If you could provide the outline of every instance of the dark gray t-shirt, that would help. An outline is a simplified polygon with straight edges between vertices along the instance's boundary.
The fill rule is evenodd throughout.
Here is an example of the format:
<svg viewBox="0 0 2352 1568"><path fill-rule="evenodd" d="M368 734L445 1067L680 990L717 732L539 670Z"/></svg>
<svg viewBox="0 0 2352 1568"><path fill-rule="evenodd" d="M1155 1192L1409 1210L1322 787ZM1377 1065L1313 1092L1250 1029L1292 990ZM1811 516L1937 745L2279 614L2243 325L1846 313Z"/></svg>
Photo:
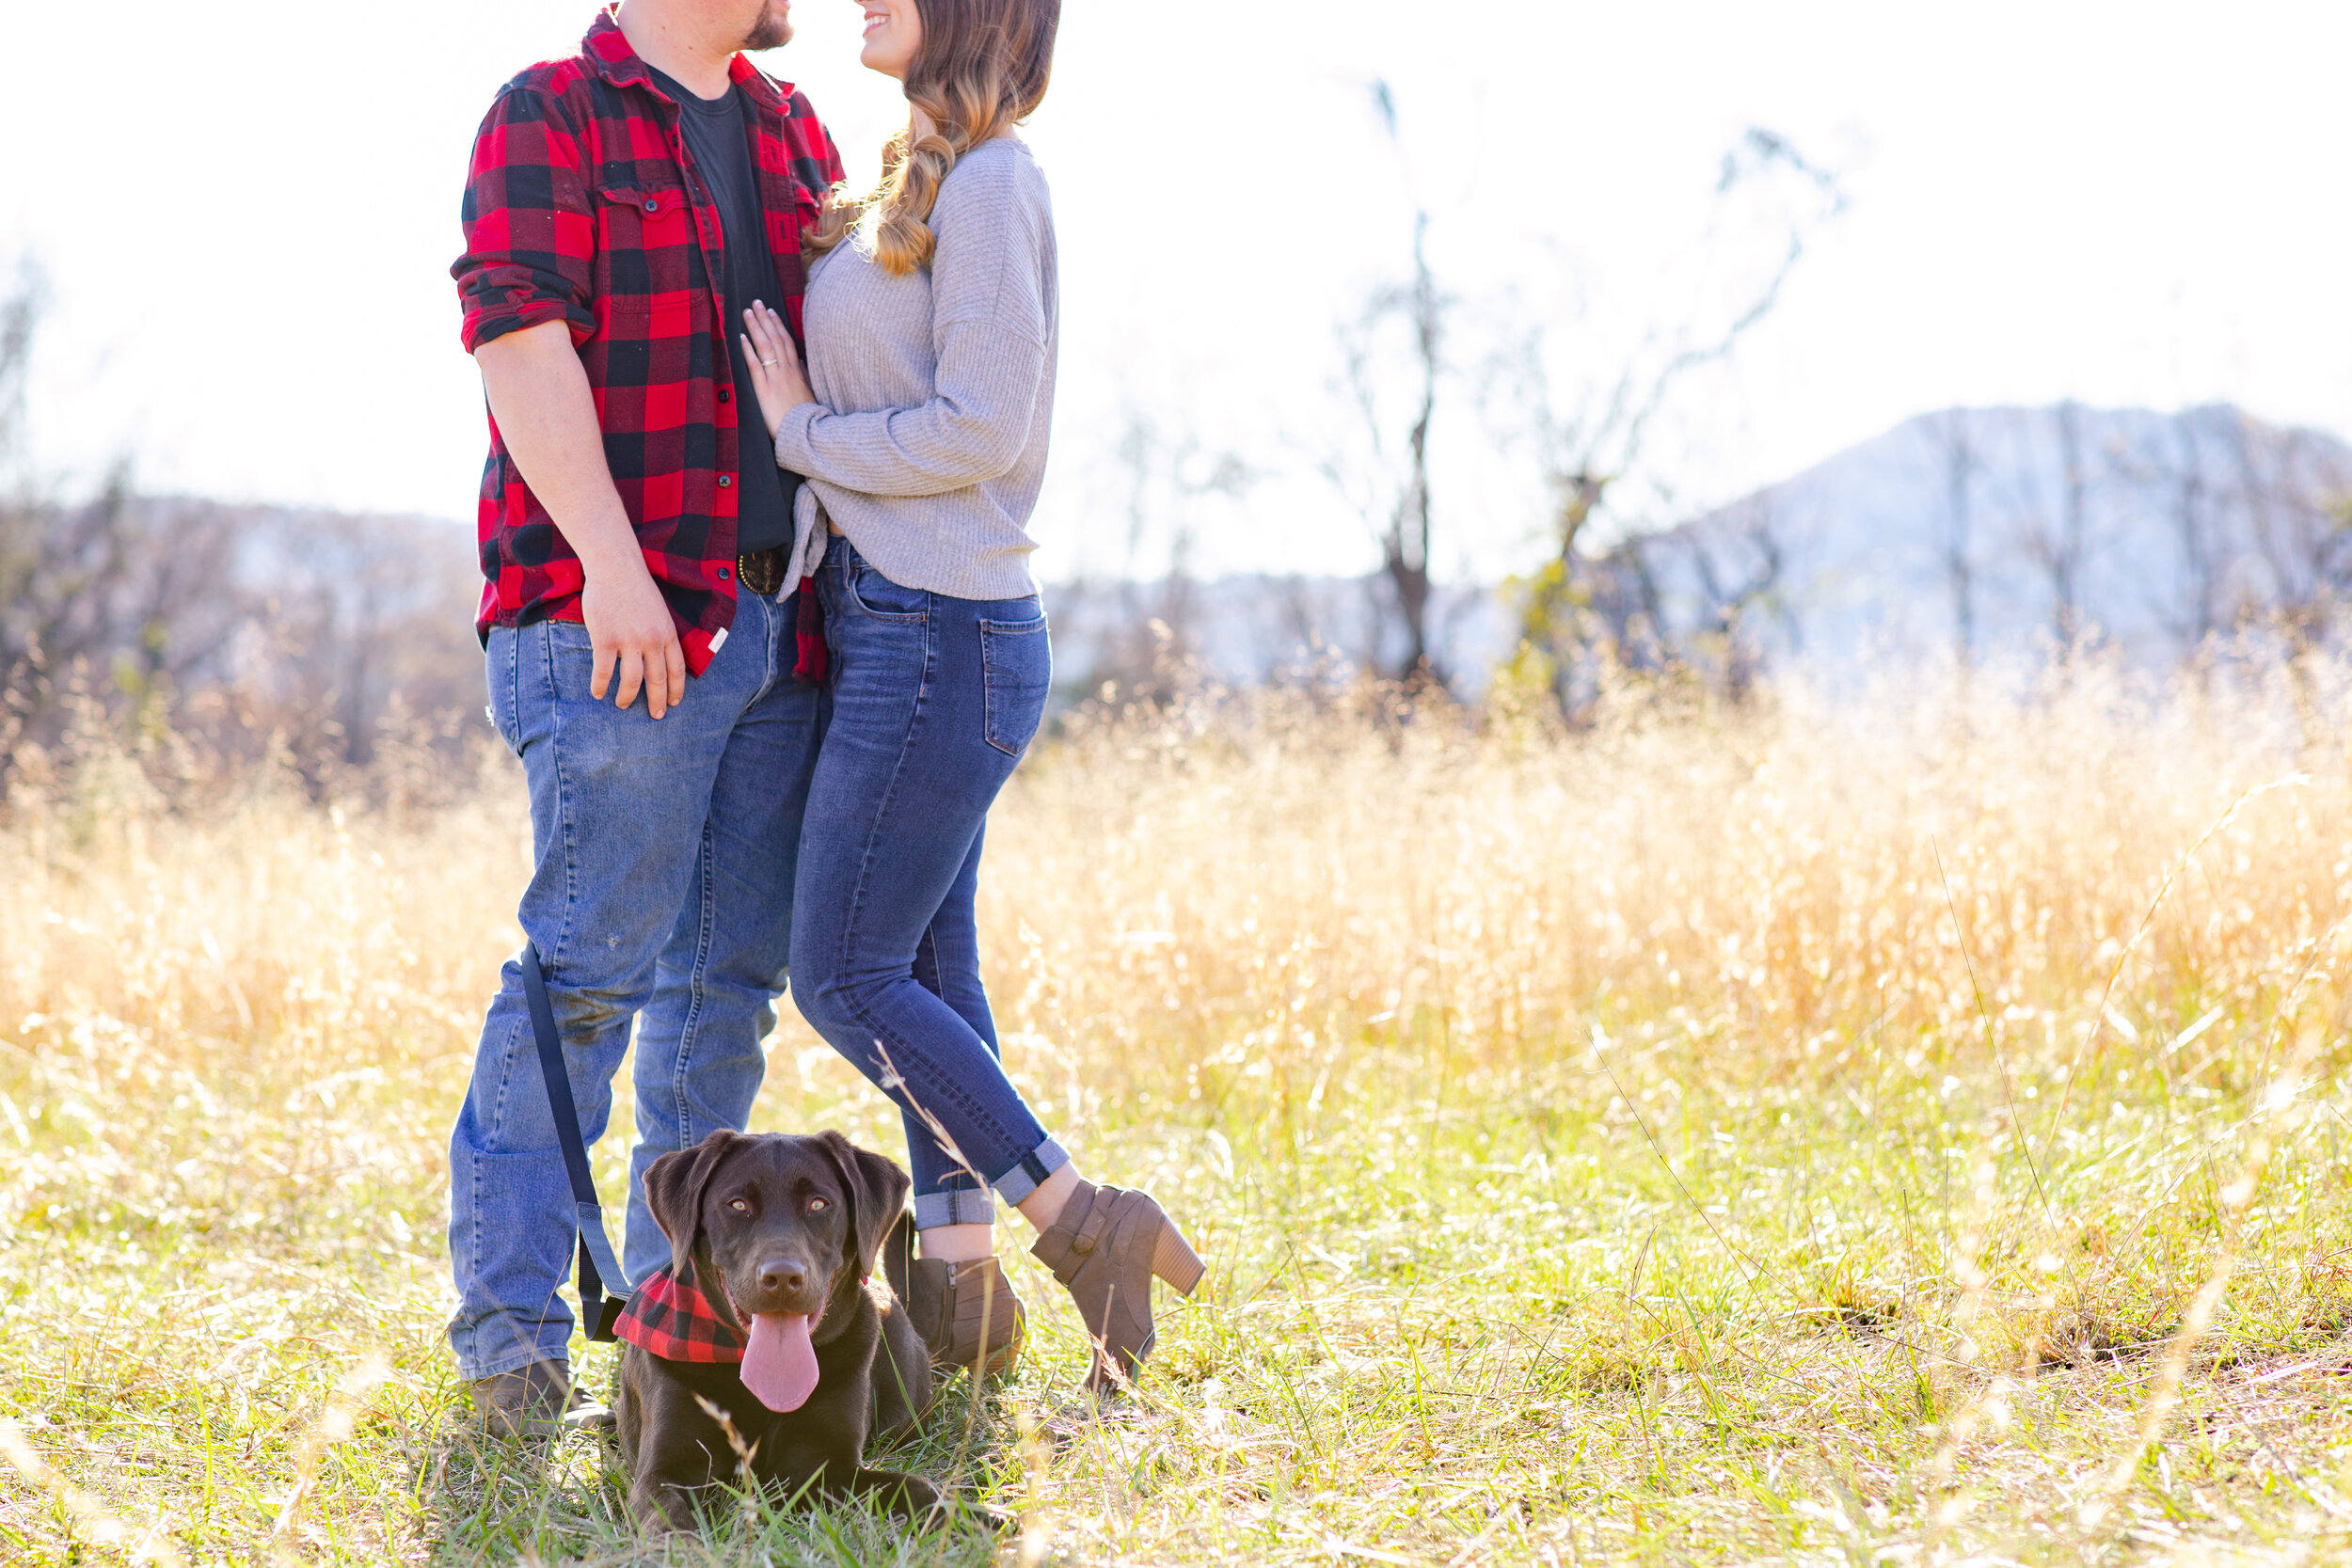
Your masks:
<svg viewBox="0 0 2352 1568"><path fill-rule="evenodd" d="M747 111L739 87L732 87L721 100L702 100L662 71L652 70L656 84L681 107L681 129L694 172L706 188L697 195L718 208L723 233L722 293L737 408L740 472L738 477L739 552L749 553L793 545L792 503L800 477L779 470L766 422L758 405L741 342L744 311L757 299L783 312L784 304L765 226L750 149Z"/></svg>

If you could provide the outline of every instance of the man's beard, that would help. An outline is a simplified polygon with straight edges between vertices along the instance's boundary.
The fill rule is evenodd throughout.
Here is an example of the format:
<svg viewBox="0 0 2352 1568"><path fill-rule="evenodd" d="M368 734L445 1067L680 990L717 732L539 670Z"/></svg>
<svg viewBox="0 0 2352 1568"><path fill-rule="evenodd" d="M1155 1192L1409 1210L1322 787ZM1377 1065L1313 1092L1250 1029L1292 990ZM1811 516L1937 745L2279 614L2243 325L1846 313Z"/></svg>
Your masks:
<svg viewBox="0 0 2352 1568"><path fill-rule="evenodd" d="M739 47L744 51L756 52L778 48L788 42L793 36L793 27L787 11L774 5L771 0Z"/></svg>

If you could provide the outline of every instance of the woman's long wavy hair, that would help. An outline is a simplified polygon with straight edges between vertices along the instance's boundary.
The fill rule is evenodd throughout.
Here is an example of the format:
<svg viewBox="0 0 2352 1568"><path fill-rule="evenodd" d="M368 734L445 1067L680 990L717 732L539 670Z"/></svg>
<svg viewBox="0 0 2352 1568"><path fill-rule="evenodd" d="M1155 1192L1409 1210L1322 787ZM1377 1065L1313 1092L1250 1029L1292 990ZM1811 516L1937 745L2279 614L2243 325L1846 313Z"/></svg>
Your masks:
<svg viewBox="0 0 2352 1568"><path fill-rule="evenodd" d="M911 122L884 146L882 180L862 198L837 187L830 196L823 217L803 242L811 259L841 244L871 212L878 214L875 259L890 275L903 277L930 263L936 245L928 222L942 183L962 154L1030 117L1047 94L1061 0L915 0L923 39L905 80L906 97L937 129L916 140Z"/></svg>

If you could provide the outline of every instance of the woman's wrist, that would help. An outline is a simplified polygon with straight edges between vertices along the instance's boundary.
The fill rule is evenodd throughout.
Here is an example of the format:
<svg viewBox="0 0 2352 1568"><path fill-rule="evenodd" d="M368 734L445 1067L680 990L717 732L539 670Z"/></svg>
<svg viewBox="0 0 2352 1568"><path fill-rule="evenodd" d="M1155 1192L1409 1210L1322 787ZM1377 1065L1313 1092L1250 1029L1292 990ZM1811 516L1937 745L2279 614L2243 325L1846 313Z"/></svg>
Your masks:
<svg viewBox="0 0 2352 1568"><path fill-rule="evenodd" d="M800 418L803 410L816 409L819 406L812 397L805 399L787 409L777 420L770 431L771 444L780 440L785 427Z"/></svg>

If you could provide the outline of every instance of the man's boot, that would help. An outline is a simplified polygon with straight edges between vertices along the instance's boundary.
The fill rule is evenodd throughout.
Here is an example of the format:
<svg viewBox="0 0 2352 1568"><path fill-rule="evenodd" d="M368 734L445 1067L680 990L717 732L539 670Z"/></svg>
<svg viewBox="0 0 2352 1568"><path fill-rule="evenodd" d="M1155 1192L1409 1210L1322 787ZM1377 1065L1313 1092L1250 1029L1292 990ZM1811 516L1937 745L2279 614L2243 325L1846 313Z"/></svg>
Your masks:
<svg viewBox="0 0 2352 1568"><path fill-rule="evenodd" d="M519 1369L475 1381L469 1391L485 1434L504 1441L537 1440L558 1435L573 1392L566 1364L543 1358Z"/></svg>

